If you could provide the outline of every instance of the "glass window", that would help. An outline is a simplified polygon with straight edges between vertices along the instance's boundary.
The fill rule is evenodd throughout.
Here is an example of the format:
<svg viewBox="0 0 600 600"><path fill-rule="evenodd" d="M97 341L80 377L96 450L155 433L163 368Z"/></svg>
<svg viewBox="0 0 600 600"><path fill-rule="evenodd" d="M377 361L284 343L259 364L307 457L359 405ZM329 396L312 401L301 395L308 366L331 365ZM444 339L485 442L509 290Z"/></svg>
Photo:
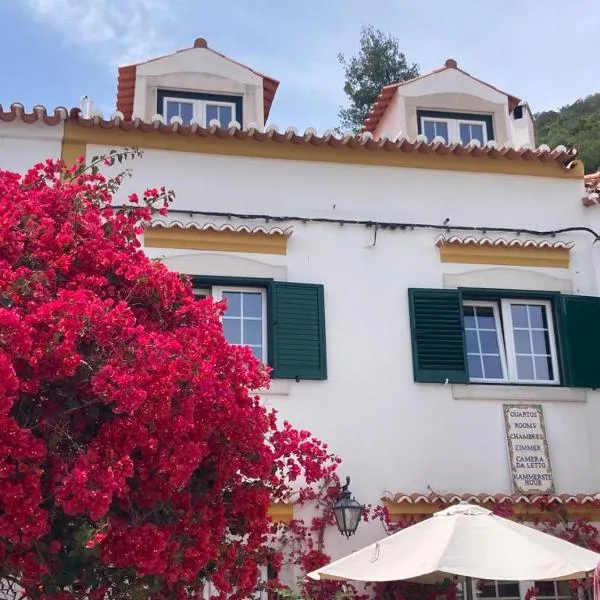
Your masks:
<svg viewBox="0 0 600 600"><path fill-rule="evenodd" d="M573 596L570 590L570 586L568 581L537 581L532 585L539 590L538 598L557 600L562 600L571 599Z"/></svg>
<svg viewBox="0 0 600 600"><path fill-rule="evenodd" d="M230 344L248 345L259 360L266 362L266 295L265 290L249 288L213 288L213 296L217 299L225 299L227 303L227 308L222 318L224 336Z"/></svg>
<svg viewBox="0 0 600 600"><path fill-rule="evenodd" d="M230 105L206 103L206 125L208 126L213 119L219 120L221 127L228 127L229 123L235 119L234 105Z"/></svg>
<svg viewBox="0 0 600 600"><path fill-rule="evenodd" d="M507 342L513 362L512 367L515 381L524 382L557 382L558 378L554 334L551 322L551 311L548 303L539 303L503 300L503 312L508 328Z"/></svg>
<svg viewBox="0 0 600 600"><path fill-rule="evenodd" d="M520 600L520 589L519 582L513 581L485 581L481 580L477 582L478 596L482 598L490 598L498 600Z"/></svg>
<svg viewBox="0 0 600 600"><path fill-rule="evenodd" d="M166 108L166 119L167 123L170 123L172 117L176 116L181 117L184 125L189 125L193 117L194 106L193 102L174 100L165 100Z"/></svg>
<svg viewBox="0 0 600 600"><path fill-rule="evenodd" d="M423 133L427 138L428 142L432 142L434 138L439 136L444 138L444 142L448 143L449 139L449 134L448 123L445 121L440 121L427 119L423 119L422 126Z"/></svg>
<svg viewBox="0 0 600 600"><path fill-rule="evenodd" d="M459 134L462 144L465 145L474 140L478 140L483 145L486 141L484 127L484 123L471 122L473 123L465 122L459 123Z"/></svg>
<svg viewBox="0 0 600 600"><path fill-rule="evenodd" d="M484 304L477 304L465 303L464 309L465 338L469 372L471 380L493 381L500 382L506 379L506 371L498 306L494 303Z"/></svg>
<svg viewBox="0 0 600 600"><path fill-rule="evenodd" d="M550 302L541 302L503 299L499 302L464 302L463 312L467 361L470 381L497 383L508 381L515 383L559 383L556 343Z"/></svg>

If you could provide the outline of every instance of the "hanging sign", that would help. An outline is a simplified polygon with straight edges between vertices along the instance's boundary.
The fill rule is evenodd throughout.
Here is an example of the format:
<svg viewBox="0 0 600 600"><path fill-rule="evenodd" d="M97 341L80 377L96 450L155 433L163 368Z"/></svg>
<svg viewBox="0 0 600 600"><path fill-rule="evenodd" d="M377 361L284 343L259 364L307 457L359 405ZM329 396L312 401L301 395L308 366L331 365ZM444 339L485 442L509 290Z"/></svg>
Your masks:
<svg viewBox="0 0 600 600"><path fill-rule="evenodd" d="M505 404L504 409L504 417L514 493L527 494L548 494L554 492L554 484L543 417L542 405Z"/></svg>

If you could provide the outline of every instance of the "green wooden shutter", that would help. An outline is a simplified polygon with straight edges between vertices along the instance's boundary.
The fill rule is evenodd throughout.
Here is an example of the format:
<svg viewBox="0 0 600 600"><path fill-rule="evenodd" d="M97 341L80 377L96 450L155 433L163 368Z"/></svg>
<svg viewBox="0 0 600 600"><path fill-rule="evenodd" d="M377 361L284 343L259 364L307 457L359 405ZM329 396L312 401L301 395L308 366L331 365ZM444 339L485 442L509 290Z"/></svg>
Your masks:
<svg viewBox="0 0 600 600"><path fill-rule="evenodd" d="M418 289L410 288L408 292L412 343L414 380L418 382L435 383L443 383L447 380L451 383L468 383L468 378L464 338L461 295L458 290Z"/></svg>
<svg viewBox="0 0 600 600"><path fill-rule="evenodd" d="M270 309L271 335L269 357L273 371L272 376L276 378L322 380L327 379L326 362L324 295L323 285L280 282L273 282L270 292Z"/></svg>
<svg viewBox="0 0 600 600"><path fill-rule="evenodd" d="M568 295L560 295L560 326L563 373L566 385L571 387L594 388L600 387L600 356L598 349L600 342L600 298L588 296Z"/></svg>

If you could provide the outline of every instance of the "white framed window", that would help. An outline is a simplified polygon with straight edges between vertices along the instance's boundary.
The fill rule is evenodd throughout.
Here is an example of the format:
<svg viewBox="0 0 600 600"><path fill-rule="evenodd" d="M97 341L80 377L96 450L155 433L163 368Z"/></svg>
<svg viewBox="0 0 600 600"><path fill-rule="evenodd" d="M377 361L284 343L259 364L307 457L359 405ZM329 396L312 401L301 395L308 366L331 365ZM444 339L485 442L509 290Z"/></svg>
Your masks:
<svg viewBox="0 0 600 600"><path fill-rule="evenodd" d="M474 382L487 382L502 383L507 381L507 369L499 307L496 302L471 302L465 301L463 310L465 333L465 339L470 380Z"/></svg>
<svg viewBox="0 0 600 600"><path fill-rule="evenodd" d="M216 119L220 121L221 127L227 127L231 121L237 120L236 109L236 103L210 100L185 99L167 96L163 98L163 108L162 113L167 123L170 123L171 117L176 116L181 117L184 125L189 125L192 119L196 120L206 127L209 126L211 120Z"/></svg>
<svg viewBox="0 0 600 600"><path fill-rule="evenodd" d="M230 344L249 346L256 357L264 363L267 363L267 301L266 290L261 288L222 286L194 288L194 295L198 298L203 298L211 296L216 300L227 300L227 308L222 317L222 321L224 336Z"/></svg>
<svg viewBox="0 0 600 600"><path fill-rule="evenodd" d="M553 321L551 303L543 300L502 299L497 302L483 301L464 301L463 306L463 315L469 378L471 382L536 384L551 385L560 383L555 329Z"/></svg>
<svg viewBox="0 0 600 600"><path fill-rule="evenodd" d="M459 140L464 146L476 138L482 145L488 142L487 127L487 122L468 119L441 118L425 116L421 116L420 127L421 132L427 137L428 142L432 142L436 136L443 137L446 143L454 142Z"/></svg>
<svg viewBox="0 0 600 600"><path fill-rule="evenodd" d="M537 588L539 591L537 598L541 600L572 600L573 596L570 589L569 581L537 581L532 583L533 587Z"/></svg>
<svg viewBox="0 0 600 600"><path fill-rule="evenodd" d="M476 582L477 596L480 598L485 598L497 600L521 600L521 587L519 581L486 581L480 580Z"/></svg>

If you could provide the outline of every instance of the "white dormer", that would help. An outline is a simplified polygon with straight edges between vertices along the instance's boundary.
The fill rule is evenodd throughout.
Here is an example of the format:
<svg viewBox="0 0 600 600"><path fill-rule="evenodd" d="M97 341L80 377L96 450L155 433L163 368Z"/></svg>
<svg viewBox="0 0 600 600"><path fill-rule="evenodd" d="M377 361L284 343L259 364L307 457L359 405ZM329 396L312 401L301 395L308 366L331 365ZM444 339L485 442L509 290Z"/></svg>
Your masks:
<svg viewBox="0 0 600 600"><path fill-rule="evenodd" d="M168 124L173 117L179 117L185 126L195 121L206 128L214 120L219 121L222 127L226 127L232 122L238 122L245 128L252 122L263 128L279 83L209 48L205 39L198 38L193 47L141 63L119 68L117 107L127 119L134 118L150 121L154 115L160 114Z"/></svg>
<svg viewBox="0 0 600 600"><path fill-rule="evenodd" d="M472 76L458 67L456 61L448 59L443 67L427 74L408 81L386 86L382 91L365 121L364 129L373 133L375 138L385 137L394 138L401 136L413 139L420 135L425 135L429 142L441 138L447 143L461 142L464 146L475 139L483 145L493 140L500 146L509 143L518 147L528 144L535 145L533 122L530 110L519 98L508 94Z"/></svg>

